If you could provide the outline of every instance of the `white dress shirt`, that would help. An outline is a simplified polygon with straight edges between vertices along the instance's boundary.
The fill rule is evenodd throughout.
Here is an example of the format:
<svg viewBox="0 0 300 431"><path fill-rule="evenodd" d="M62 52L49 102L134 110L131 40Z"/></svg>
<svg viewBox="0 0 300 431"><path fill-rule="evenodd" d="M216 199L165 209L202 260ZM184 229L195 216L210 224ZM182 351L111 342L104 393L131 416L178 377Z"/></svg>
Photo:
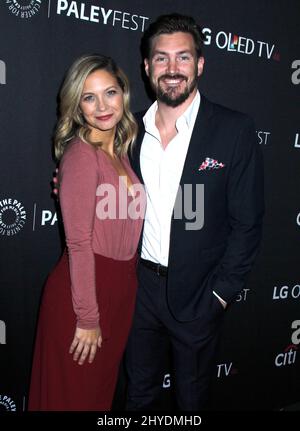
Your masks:
<svg viewBox="0 0 300 431"><path fill-rule="evenodd" d="M196 95L191 103L184 113L177 119L176 123L177 135L170 141L165 149L163 148L159 132L155 124L155 119L157 108L157 102L154 102L148 110L143 118L145 129L145 133L141 148L140 160L141 170L147 196L147 204L144 225L141 256L143 258L168 267L169 252L170 232L172 216L178 189L193 129L200 105L201 100L200 93L197 91ZM218 295L213 291L214 295L219 299L225 309L227 303Z"/></svg>
<svg viewBox="0 0 300 431"><path fill-rule="evenodd" d="M193 100L184 113L177 119L176 123L177 135L170 141L165 149L163 148L159 132L155 124L155 117L157 109L157 102L153 103L146 113L143 119L145 127L145 133L141 148L140 163L147 196L147 203L144 226L142 249L142 258L168 266L170 234L171 221L176 197L191 136L199 108L200 104L200 94L198 90Z"/></svg>

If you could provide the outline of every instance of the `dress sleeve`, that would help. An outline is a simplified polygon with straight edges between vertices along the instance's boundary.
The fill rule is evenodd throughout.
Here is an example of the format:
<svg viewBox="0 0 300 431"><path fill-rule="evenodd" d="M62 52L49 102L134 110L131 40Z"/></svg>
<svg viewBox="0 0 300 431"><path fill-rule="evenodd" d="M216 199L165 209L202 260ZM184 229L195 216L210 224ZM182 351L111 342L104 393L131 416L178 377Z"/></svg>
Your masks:
<svg viewBox="0 0 300 431"><path fill-rule="evenodd" d="M98 179L98 168L96 152L91 146L79 141L71 144L64 155L59 168L60 194L60 200L69 259L69 265L71 281L72 299L74 311L77 317L77 327L84 329L91 329L96 327L99 323L99 314L96 293L95 266L95 262L92 244L96 202L96 191Z"/></svg>

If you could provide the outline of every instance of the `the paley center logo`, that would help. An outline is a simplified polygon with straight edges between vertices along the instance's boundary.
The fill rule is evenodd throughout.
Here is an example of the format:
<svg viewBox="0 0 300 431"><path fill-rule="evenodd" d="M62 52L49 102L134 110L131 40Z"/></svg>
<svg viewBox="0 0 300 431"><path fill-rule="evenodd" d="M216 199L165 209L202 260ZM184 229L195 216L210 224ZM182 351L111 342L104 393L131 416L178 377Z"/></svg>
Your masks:
<svg viewBox="0 0 300 431"><path fill-rule="evenodd" d="M39 12L43 0L5 0L7 6L10 12L15 16L24 19L32 18L34 16Z"/></svg>
<svg viewBox="0 0 300 431"><path fill-rule="evenodd" d="M0 235L5 236L12 236L18 233L24 226L26 222L27 214L26 216L26 211L22 203L16 199L11 198L8 198L0 200Z"/></svg>
<svg viewBox="0 0 300 431"><path fill-rule="evenodd" d="M245 36L237 35L230 32L221 30L222 31L215 32L211 29L206 27L202 30L206 38L204 43L207 45L211 45L213 42L220 50L225 50L229 52L234 52L246 55L254 55L262 59L280 61L280 56L279 52L275 50L275 45L276 44L260 40L256 40Z"/></svg>
<svg viewBox="0 0 300 431"><path fill-rule="evenodd" d="M16 411L16 405L13 399L9 396L4 394L5 395L0 394L0 412L1 410L6 411Z"/></svg>

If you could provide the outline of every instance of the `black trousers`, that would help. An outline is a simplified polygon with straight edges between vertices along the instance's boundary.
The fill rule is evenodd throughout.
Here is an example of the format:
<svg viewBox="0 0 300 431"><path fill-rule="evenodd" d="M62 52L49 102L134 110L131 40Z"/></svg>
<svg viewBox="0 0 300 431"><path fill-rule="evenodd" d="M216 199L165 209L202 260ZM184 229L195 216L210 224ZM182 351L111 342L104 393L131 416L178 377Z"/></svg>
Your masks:
<svg viewBox="0 0 300 431"><path fill-rule="evenodd" d="M169 309L166 294L167 278L160 276L140 263L138 267L138 287L136 305L132 326L126 350L126 365L128 376L127 410L151 410L162 388L163 371L161 367L165 360L165 356L171 347L173 369L171 373L171 384L175 386L176 398L179 410L203 410L206 406L211 378L216 369L215 359L223 313L221 304L213 294L210 310L205 310L200 318L190 322L180 322L174 318Z"/></svg>

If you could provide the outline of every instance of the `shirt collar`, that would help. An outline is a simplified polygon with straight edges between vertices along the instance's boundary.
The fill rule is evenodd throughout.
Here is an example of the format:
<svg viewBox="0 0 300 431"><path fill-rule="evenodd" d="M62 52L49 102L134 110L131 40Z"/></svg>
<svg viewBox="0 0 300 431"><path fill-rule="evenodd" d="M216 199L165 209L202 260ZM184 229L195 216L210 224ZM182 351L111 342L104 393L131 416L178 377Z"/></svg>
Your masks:
<svg viewBox="0 0 300 431"><path fill-rule="evenodd" d="M186 124L187 128L193 127L197 116L198 111L200 106L201 98L199 91L197 90L196 94L190 105L189 105L184 113L177 119L176 123L176 127L179 128L181 124ZM158 108L157 100L149 108L143 118L145 129L148 132L155 127L155 115Z"/></svg>
<svg viewBox="0 0 300 431"><path fill-rule="evenodd" d="M181 117L179 117L177 121L181 119L181 118L185 118L184 119L188 128L193 127L199 109L201 98L199 91L198 90L194 98L191 103Z"/></svg>

